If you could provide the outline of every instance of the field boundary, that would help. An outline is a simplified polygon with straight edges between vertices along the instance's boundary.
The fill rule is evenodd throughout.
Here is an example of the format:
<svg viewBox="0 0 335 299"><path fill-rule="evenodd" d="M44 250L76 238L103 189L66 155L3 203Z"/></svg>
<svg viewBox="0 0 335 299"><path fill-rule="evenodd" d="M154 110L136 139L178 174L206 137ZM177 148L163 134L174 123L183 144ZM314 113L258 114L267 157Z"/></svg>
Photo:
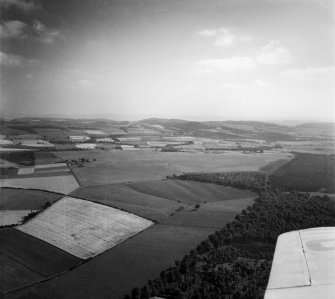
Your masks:
<svg viewBox="0 0 335 299"><path fill-rule="evenodd" d="M83 182L83 181L79 175L80 174L75 173L75 172L72 167L70 163L66 162L67 166L69 167L70 171L76 180L79 186L80 187L81 187L85 186Z"/></svg>

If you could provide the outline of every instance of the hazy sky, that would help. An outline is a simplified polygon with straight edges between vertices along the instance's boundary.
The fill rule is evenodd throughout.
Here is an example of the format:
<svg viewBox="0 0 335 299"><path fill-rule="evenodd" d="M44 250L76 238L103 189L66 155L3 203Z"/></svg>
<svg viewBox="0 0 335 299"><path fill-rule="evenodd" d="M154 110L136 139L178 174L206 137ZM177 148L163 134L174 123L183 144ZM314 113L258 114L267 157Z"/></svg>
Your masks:
<svg viewBox="0 0 335 299"><path fill-rule="evenodd" d="M335 20L334 1L310 0L100 0L0 0L1 18L0 30L1 46L0 50L1 88L0 115L9 116L16 114L111 114L171 117L200 116L204 118L243 119L265 119L331 120L335 118L335 60Z"/></svg>

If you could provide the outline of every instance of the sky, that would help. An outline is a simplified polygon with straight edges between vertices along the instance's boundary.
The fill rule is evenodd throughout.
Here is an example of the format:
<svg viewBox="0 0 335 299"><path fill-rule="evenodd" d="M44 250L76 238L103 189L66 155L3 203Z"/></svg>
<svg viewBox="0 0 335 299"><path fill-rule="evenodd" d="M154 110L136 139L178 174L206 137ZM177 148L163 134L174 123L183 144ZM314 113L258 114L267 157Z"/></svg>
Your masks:
<svg viewBox="0 0 335 299"><path fill-rule="evenodd" d="M123 119L153 117L201 119L260 120L302 120L335 121L335 9L334 0L117 0L0 0L0 117L51 115L117 115Z"/></svg>

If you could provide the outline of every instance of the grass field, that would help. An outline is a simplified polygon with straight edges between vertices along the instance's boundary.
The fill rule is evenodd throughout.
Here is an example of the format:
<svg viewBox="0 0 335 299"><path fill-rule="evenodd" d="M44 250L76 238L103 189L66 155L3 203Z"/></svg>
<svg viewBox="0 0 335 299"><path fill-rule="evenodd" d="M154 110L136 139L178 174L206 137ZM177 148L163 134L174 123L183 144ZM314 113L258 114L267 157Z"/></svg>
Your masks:
<svg viewBox="0 0 335 299"><path fill-rule="evenodd" d="M39 214L24 225L17 227L17 229L51 244L71 254L80 258L85 259L92 257L110 248L145 229L154 223L138 216L103 205L80 199L68 197L65 197L55 203L49 208Z"/></svg>
<svg viewBox="0 0 335 299"><path fill-rule="evenodd" d="M46 191L32 190L16 189L4 188L0 188L0 210L34 210L41 209L47 202L51 203L61 198L63 196L58 194L52 193Z"/></svg>
<svg viewBox="0 0 335 299"><path fill-rule="evenodd" d="M211 229L204 229L188 227L180 227L165 225L155 225L98 256L88 262L57 279L55 279L21 292L12 294L7 298L50 298L57 299L104 298L122 299L124 294L129 292L135 286L141 286L150 279L157 277L162 270L173 265L175 260L180 258L187 253L214 231Z"/></svg>
<svg viewBox="0 0 335 299"><path fill-rule="evenodd" d="M67 175L47 176L32 177L16 178L10 178L0 179L0 187L8 187L28 189L37 189L55 192L65 194L67 194L73 191L79 187L78 183L72 174L65 174Z"/></svg>
<svg viewBox="0 0 335 299"><path fill-rule="evenodd" d="M150 181L131 183L127 183L127 186L139 192L170 199L181 202L191 204L229 200L241 198L246 198L255 197L255 194L246 190L240 190L233 188L220 185L192 181L170 180L159 180L155 181Z"/></svg>
<svg viewBox="0 0 335 299"><path fill-rule="evenodd" d="M243 209L247 208L249 205L253 204L254 198L243 198L241 199L228 200L216 202L208 202L204 204L200 204L200 208L195 208L194 205L186 207L186 208L180 211L176 212L170 217L162 219L160 223L165 224L181 226L195 227L210 228L221 229L227 223L233 220L238 213Z"/></svg>
<svg viewBox="0 0 335 299"><path fill-rule="evenodd" d="M45 278L61 272L78 263L81 260L57 248L37 239L12 228L0 229L0 291L7 291Z"/></svg>
<svg viewBox="0 0 335 299"><path fill-rule="evenodd" d="M167 217L171 213L183 204L167 199L141 193L134 190L123 184L113 184L111 185L102 185L83 187L74 191L71 195L77 197L89 200L125 210L127 211L146 218L153 219L158 221L163 218Z"/></svg>
<svg viewBox="0 0 335 299"><path fill-rule="evenodd" d="M85 185L104 184L132 181L140 181L165 178L166 176L174 173L179 174L186 172L208 172L250 170L257 170L261 167L269 163L278 159L282 159L288 155L287 153L244 154L236 152L227 152L222 154L202 153L170 153L156 152L152 150L127 151L111 150L105 151L95 150L84 152L71 151L57 152L57 154L61 159L68 160L77 159L83 156L91 160L96 158L96 161L88 164L81 168L75 169L81 177Z"/></svg>

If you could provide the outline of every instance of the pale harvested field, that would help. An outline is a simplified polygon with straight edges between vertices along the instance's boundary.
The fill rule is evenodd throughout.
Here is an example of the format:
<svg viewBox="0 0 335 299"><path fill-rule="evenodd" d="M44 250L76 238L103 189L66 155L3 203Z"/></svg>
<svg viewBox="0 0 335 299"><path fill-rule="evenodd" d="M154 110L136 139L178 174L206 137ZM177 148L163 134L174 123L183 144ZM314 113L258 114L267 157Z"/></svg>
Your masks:
<svg viewBox="0 0 335 299"><path fill-rule="evenodd" d="M70 160L84 157L91 160L95 158L96 161L85 165L85 167L75 169L81 177L85 185L103 184L107 184L131 181L140 181L156 179L164 179L167 175L180 174L186 172L203 172L246 171L257 170L271 162L280 159L289 159L289 153L272 152L260 154L246 154L235 152L227 152L220 154L205 153L201 152L195 153L171 153L157 152L153 150L124 151L116 150L103 151L98 150L84 152L66 151L56 153L60 158Z"/></svg>
<svg viewBox="0 0 335 299"><path fill-rule="evenodd" d="M22 231L57 247L77 257L85 259L92 257L110 248L145 229L154 223L141 217L106 206L75 198L65 197L47 209L25 224L17 228Z"/></svg>
<svg viewBox="0 0 335 299"><path fill-rule="evenodd" d="M71 173L67 175L49 176L17 178L12 178L0 179L0 187L8 187L28 189L37 189L55 192L65 194L67 194L73 191L79 187L78 183Z"/></svg>
<svg viewBox="0 0 335 299"><path fill-rule="evenodd" d="M0 210L0 226L10 225L15 224L17 224L21 222L24 216L28 215L29 213L33 211L33 212L36 210Z"/></svg>

